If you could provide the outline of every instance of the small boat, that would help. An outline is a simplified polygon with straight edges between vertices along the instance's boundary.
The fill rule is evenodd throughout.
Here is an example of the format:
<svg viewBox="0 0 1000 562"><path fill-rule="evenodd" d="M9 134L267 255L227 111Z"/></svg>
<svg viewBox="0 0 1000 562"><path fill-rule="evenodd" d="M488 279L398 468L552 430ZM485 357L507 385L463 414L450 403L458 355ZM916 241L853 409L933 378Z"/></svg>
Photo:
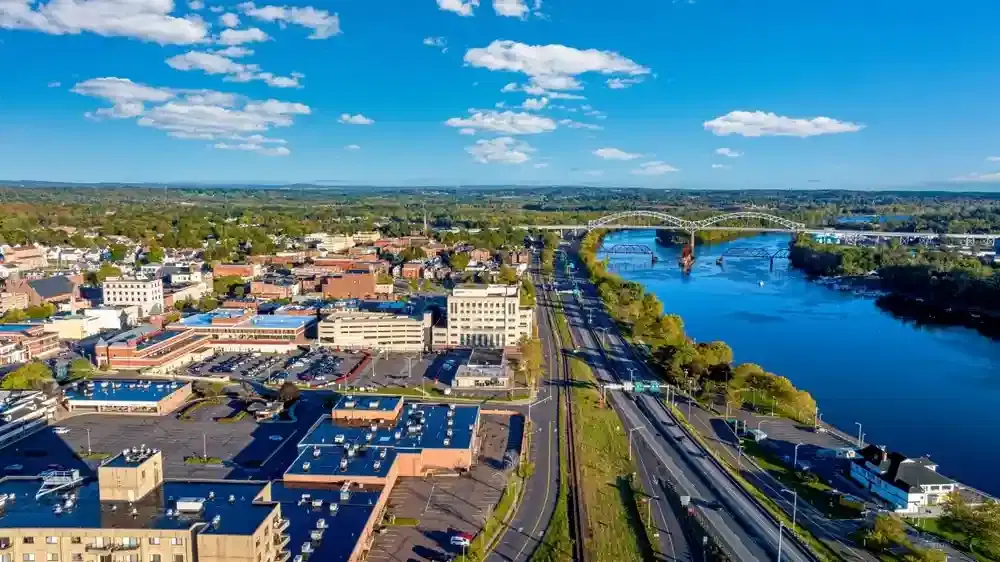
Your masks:
<svg viewBox="0 0 1000 562"><path fill-rule="evenodd" d="M760 280L762 281L759 281L759 287L763 287L764 285L764 281Z"/></svg>

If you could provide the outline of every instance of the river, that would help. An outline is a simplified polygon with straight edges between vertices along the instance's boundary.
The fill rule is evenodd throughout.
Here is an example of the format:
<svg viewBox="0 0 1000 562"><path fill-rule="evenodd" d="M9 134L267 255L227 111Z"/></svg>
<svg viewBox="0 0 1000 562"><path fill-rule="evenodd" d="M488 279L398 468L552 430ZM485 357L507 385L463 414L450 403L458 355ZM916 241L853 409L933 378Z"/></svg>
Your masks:
<svg viewBox="0 0 1000 562"><path fill-rule="evenodd" d="M868 443L882 444L911 456L928 455L938 463L940 472L969 485L1000 496L1000 483L995 474L1000 461L1000 344L964 328L917 327L880 310L872 299L836 291L810 281L789 266L787 259L776 260L772 272L766 259L727 259L721 267L715 261L728 247L762 247L773 251L788 245L789 235L769 234L696 248L698 259L689 275L681 272L676 264L680 249L658 246L653 230L616 231L606 236L602 250L617 244L643 244L653 249L659 261L654 267L636 267L637 256L615 256L611 260L614 271L626 279L640 283L662 300L665 312L681 315L688 335L700 342L723 340L732 347L736 362L756 362L767 370L789 378L797 387L810 391L818 403L824 420L855 436L860 421Z"/></svg>

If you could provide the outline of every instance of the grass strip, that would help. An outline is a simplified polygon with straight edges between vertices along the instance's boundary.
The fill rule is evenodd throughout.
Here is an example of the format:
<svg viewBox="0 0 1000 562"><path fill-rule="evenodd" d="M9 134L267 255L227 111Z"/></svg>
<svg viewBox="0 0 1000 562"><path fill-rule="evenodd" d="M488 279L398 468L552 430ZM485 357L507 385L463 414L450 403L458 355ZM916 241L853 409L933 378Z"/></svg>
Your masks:
<svg viewBox="0 0 1000 562"><path fill-rule="evenodd" d="M580 358L570 357L569 361L577 443L576 447L590 534L586 545L592 560L640 560L653 558L653 550L637 505L633 488L632 476L636 469L629 457L629 442L616 411L601 405L601 397L592 369Z"/></svg>

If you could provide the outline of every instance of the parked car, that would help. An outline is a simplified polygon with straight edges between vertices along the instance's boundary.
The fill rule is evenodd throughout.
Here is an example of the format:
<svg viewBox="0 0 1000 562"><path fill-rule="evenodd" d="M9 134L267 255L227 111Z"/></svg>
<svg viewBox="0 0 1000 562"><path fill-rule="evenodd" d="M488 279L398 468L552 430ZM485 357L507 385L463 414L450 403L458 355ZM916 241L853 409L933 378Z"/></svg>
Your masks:
<svg viewBox="0 0 1000 562"><path fill-rule="evenodd" d="M472 535L465 533L455 533L450 539L450 545L466 548L471 545Z"/></svg>
<svg viewBox="0 0 1000 562"><path fill-rule="evenodd" d="M54 433L58 435L62 435L67 434L71 431L70 428L58 426L53 429Z"/></svg>

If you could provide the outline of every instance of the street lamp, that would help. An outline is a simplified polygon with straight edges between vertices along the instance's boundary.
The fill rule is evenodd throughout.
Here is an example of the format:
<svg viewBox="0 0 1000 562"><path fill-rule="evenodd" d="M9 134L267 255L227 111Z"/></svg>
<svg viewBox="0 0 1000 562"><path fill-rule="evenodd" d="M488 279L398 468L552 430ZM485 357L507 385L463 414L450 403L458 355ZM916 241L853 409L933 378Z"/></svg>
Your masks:
<svg viewBox="0 0 1000 562"><path fill-rule="evenodd" d="M858 437L857 444L858 448L861 448L862 434L862 424L859 422L854 422L858 427Z"/></svg>
<svg viewBox="0 0 1000 562"><path fill-rule="evenodd" d="M634 386L634 373L636 369L632 367L626 367L626 368L630 375L630 381Z"/></svg>
<svg viewBox="0 0 1000 562"><path fill-rule="evenodd" d="M646 428L643 426L638 426L633 428L628 431L629 443L629 461L631 462L633 458L632 453L632 433L637 430Z"/></svg>
<svg viewBox="0 0 1000 562"><path fill-rule="evenodd" d="M766 423L774 421L772 420L768 420L764 419L766 420L759 420L758 423L757 428L758 432L761 432L761 427L763 423Z"/></svg>
<svg viewBox="0 0 1000 562"><path fill-rule="evenodd" d="M529 400L528 407L528 413L527 420L530 425L531 421L531 410L532 406L536 404L540 404L548 400L552 397L551 393L550 395L543 399L536 401L538 402L532 403Z"/></svg>
<svg viewBox="0 0 1000 562"><path fill-rule="evenodd" d="M788 489L783 489L782 492L783 493L793 494L793 503L792 526L792 530L794 534L796 527L797 503L798 492L796 491Z"/></svg>
<svg viewBox="0 0 1000 562"><path fill-rule="evenodd" d="M793 462L793 470L797 469L798 464L797 462L798 448L804 444L804 443L799 442L801 443L797 443L794 447Z"/></svg>
<svg viewBox="0 0 1000 562"><path fill-rule="evenodd" d="M782 542L782 538L784 527L782 521L779 521L778 539L778 543L777 562L781 562Z"/></svg>

